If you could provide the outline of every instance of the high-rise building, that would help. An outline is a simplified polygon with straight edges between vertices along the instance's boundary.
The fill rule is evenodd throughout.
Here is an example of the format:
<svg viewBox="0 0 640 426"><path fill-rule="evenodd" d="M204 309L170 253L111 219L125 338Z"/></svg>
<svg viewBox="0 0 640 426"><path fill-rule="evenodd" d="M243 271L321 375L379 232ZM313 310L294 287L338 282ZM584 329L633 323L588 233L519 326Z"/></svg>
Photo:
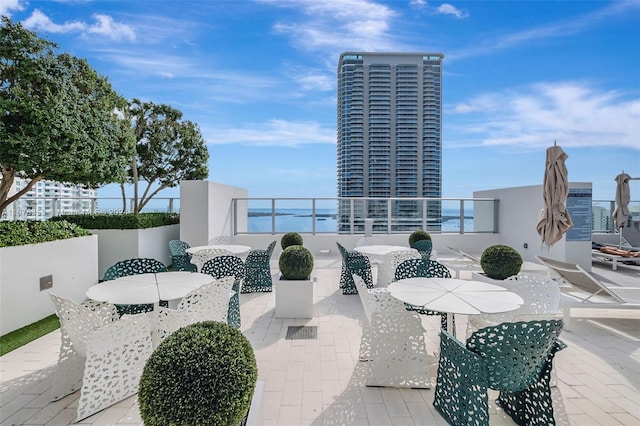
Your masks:
<svg viewBox="0 0 640 426"><path fill-rule="evenodd" d="M49 180L40 180L32 188L7 208L0 216L0 220L46 220L55 215L70 214L91 213L93 200L98 195L96 190ZM10 196L20 191L28 185L30 180L16 177L9 192Z"/></svg>
<svg viewBox="0 0 640 426"><path fill-rule="evenodd" d="M442 97L442 63L444 55L440 53L388 53L346 52L340 56L337 74L337 155L338 197L389 198L440 198L442 193L442 139L441 135ZM379 200L367 200L355 208L355 216L373 218L400 217L404 220L396 223L391 231L404 231L421 227L410 218L422 218L425 212L431 230L440 230L441 203L397 200L391 202ZM338 206L340 218L347 218L353 206L342 201ZM340 230L350 229L347 224L340 224Z"/></svg>

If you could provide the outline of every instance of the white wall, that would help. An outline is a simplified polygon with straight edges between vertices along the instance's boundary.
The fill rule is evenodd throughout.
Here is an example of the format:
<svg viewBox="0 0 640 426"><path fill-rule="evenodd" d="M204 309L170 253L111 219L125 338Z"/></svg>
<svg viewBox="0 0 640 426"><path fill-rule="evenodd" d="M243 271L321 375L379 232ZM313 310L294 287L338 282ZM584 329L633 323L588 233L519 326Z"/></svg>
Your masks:
<svg viewBox="0 0 640 426"><path fill-rule="evenodd" d="M0 336L42 319L54 313L55 309L49 295L49 291L69 299L80 302L86 299L85 291L98 281L98 236L88 236L28 245L0 248ZM53 288L40 291L40 277L53 275Z"/></svg>
<svg viewBox="0 0 640 426"><path fill-rule="evenodd" d="M107 269L118 261L135 258L152 258L161 261L168 267L171 263L171 257L168 245L168 241L180 238L180 224L144 229L131 229L119 230L115 229L97 230L89 230L93 234L98 235L98 241L99 259L98 263L99 269L99 278L103 277Z"/></svg>
<svg viewBox="0 0 640 426"><path fill-rule="evenodd" d="M502 238L502 243L515 248L522 256L525 261L535 261L535 256L540 255L567 262L579 264L587 270L591 271L591 241L586 242L580 241L566 241L566 236L550 247L543 245L541 238L537 232L536 226L544 204L543 199L543 185L535 185L474 192L474 198L499 198L498 217L499 224L498 231ZM592 183L570 182L568 188L591 189Z"/></svg>
<svg viewBox="0 0 640 426"><path fill-rule="evenodd" d="M216 236L225 235L229 236L233 234L232 224L233 212L232 198L247 198L247 190L230 186L207 181L182 181L180 185L180 239L193 246L207 245L209 240ZM245 204L237 207L243 211L238 212L238 217L246 218L246 202L240 204ZM237 225L240 230L246 230L246 219Z"/></svg>

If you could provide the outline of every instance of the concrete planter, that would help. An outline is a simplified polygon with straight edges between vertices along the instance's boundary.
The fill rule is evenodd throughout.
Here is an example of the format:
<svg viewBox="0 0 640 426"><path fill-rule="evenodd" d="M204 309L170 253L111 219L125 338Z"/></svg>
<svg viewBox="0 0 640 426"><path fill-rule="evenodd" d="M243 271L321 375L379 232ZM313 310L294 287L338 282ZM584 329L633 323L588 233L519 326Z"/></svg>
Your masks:
<svg viewBox="0 0 640 426"><path fill-rule="evenodd" d="M94 235L27 245L0 248L0 336L40 320L54 313L55 309L49 295L49 291L79 302L86 299L85 290L98 282L98 237ZM44 278L43 283L51 282L52 288L41 288L41 278L51 276L51 280Z"/></svg>
<svg viewBox="0 0 640 426"><path fill-rule="evenodd" d="M315 278L313 276L308 280L288 280L280 278L274 283L275 289L275 318L313 318L313 291Z"/></svg>
<svg viewBox="0 0 640 426"><path fill-rule="evenodd" d="M98 245L99 257L98 261L99 273L99 278L103 277L106 270L115 263L122 260L134 258L152 258L161 261L168 267L171 263L171 257L168 246L168 241L180 238L180 224L175 224L161 227L142 229L128 229L124 230L116 229L112 229L90 230L93 234L98 235Z"/></svg>
<svg viewBox="0 0 640 426"><path fill-rule="evenodd" d="M485 273L481 272L475 272L475 271L471 273L471 280L476 281L480 281L500 286L504 286L504 280L499 280L488 277Z"/></svg>

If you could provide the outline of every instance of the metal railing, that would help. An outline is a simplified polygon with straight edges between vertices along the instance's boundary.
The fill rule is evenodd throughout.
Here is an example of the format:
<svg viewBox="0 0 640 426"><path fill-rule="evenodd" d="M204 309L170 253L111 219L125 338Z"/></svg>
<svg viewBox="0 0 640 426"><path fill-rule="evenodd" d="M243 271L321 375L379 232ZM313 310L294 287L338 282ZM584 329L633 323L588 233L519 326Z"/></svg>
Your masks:
<svg viewBox="0 0 640 426"><path fill-rule="evenodd" d="M404 233L412 229L423 229L438 233L498 233L498 199L466 198L295 198L239 198L232 200L233 228L236 234L272 234L292 231L311 234L332 233L356 234L364 232L366 224L371 223L371 233ZM92 214L103 213L118 214L123 212L122 197L42 197L24 196L9 206L2 214L0 220L43 220L63 214ZM612 218L616 207L614 200L592 200L592 232L616 233ZM180 212L180 197L155 197L144 207L143 212ZM630 220L640 221L640 200L633 200L629 204ZM131 213L133 205L133 199L127 197L125 212Z"/></svg>
<svg viewBox="0 0 640 426"><path fill-rule="evenodd" d="M488 198L360 198L237 198L232 200L233 230L235 234L271 234L295 231L301 233L319 234L326 233L356 234L361 233L383 234L406 233L418 229L425 229L434 233L497 232L497 200Z"/></svg>

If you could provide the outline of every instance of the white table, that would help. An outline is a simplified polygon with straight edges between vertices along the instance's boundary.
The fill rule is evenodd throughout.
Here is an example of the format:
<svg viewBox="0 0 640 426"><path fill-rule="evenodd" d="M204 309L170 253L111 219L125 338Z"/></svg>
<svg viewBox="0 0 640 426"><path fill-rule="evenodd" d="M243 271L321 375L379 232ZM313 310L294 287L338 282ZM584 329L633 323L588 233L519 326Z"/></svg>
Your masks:
<svg viewBox="0 0 640 426"><path fill-rule="evenodd" d="M455 335L452 324L453 314L464 314L471 315L483 313L493 313L506 312L517 309L524 303L523 299L515 293L508 291L504 288L496 285L483 282L449 278L433 278L418 277L399 280L392 283L387 287L392 296L408 304L434 311L447 313L447 331Z"/></svg>
<svg viewBox="0 0 640 426"><path fill-rule="evenodd" d="M146 304L154 304L154 309L152 315L154 326L152 330L152 337L154 349L158 345L157 326L157 316L159 301L166 300L175 305L177 301L199 287L215 280L211 275L184 271L150 273L127 276L103 282L89 288L86 292L87 297L96 301L127 305Z"/></svg>
<svg viewBox="0 0 640 426"><path fill-rule="evenodd" d="M215 280L210 274L195 273L184 271L150 273L127 276L103 282L89 288L86 292L86 296L93 300L118 304L151 304L158 303L161 299L170 301L180 299L192 291L207 283Z"/></svg>
<svg viewBox="0 0 640 426"><path fill-rule="evenodd" d="M198 251L206 249L223 249L228 251L235 255L241 256L247 254L251 249L251 247L242 245L234 245L218 244L216 245L198 246L187 248L185 251L190 254L194 254Z"/></svg>

